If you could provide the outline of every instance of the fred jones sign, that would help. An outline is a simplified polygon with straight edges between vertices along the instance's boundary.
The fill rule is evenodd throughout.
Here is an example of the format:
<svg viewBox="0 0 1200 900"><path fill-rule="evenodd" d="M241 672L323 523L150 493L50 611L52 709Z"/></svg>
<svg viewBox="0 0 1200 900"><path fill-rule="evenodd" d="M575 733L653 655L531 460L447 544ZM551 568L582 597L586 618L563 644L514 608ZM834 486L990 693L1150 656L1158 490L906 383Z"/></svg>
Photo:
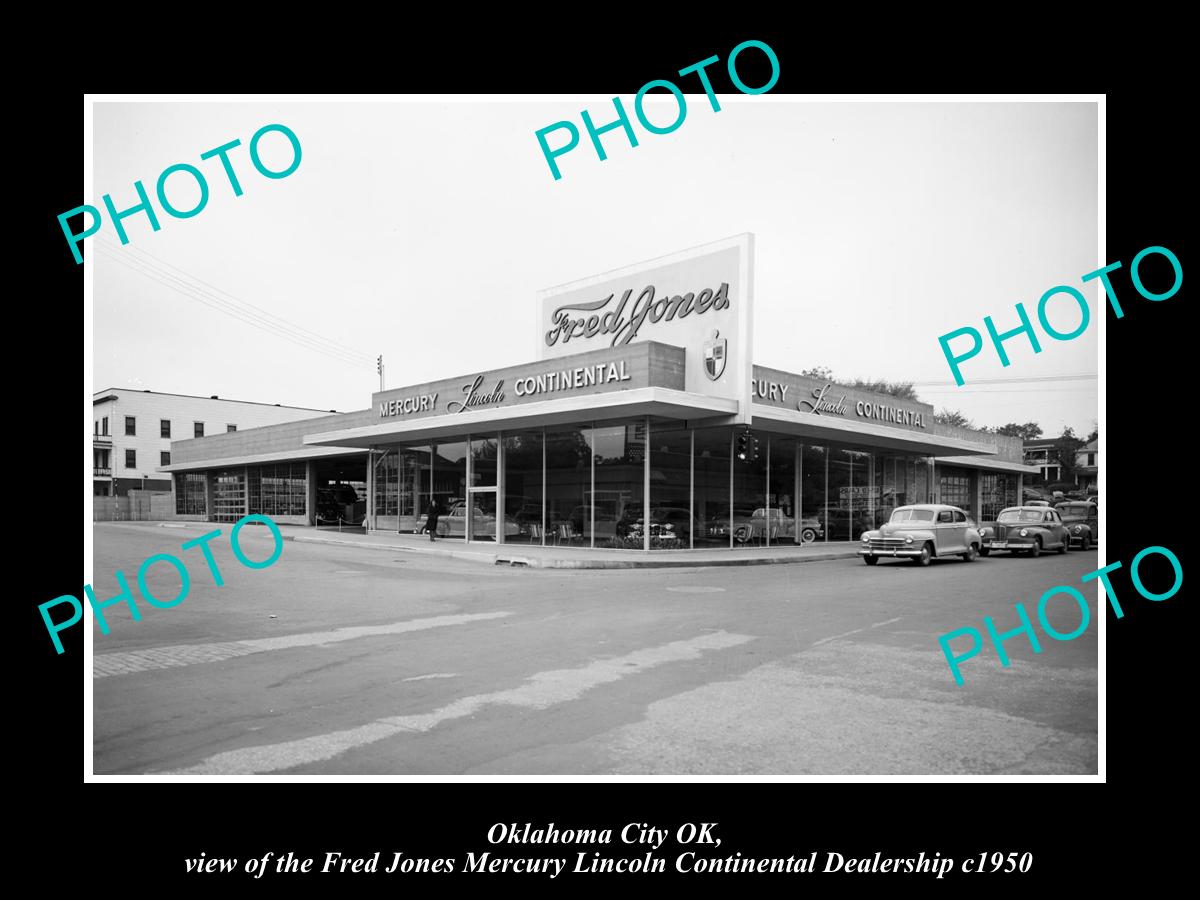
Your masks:
<svg viewBox="0 0 1200 900"><path fill-rule="evenodd" d="M538 293L537 344L541 359L548 360L586 351L621 348L652 340L684 350L684 391L739 401L736 421L748 421L750 398L753 235L744 234L542 291Z"/></svg>

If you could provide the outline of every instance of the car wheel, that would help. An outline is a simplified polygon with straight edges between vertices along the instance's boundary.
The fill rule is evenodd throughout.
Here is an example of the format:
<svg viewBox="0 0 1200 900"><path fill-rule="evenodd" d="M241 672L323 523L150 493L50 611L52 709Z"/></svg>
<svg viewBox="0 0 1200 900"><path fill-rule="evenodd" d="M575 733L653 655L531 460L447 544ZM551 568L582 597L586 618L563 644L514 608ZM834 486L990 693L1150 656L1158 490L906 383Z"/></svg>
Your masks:
<svg viewBox="0 0 1200 900"><path fill-rule="evenodd" d="M870 566L874 566L878 563L879 559L878 557L869 555L863 557L865 563Z"/></svg>
<svg viewBox="0 0 1200 900"><path fill-rule="evenodd" d="M975 561L979 554L979 549L977 545L972 543L969 546L967 550L963 555L964 561L969 562Z"/></svg>
<svg viewBox="0 0 1200 900"><path fill-rule="evenodd" d="M979 555L983 557L989 556L991 551L990 548L983 547L979 549Z"/></svg>
<svg viewBox="0 0 1200 900"><path fill-rule="evenodd" d="M932 550L929 543L925 543L922 547L920 556L914 558L914 562L918 565L923 566L929 566L932 558Z"/></svg>
<svg viewBox="0 0 1200 900"><path fill-rule="evenodd" d="M811 528L804 528L801 533L801 539L803 543L815 542L817 536L815 530ZM869 556L868 559L872 559Z"/></svg>
<svg viewBox="0 0 1200 900"><path fill-rule="evenodd" d="M1086 551L1091 549L1091 539L1089 535L1085 535L1081 541L1081 549Z"/></svg>
<svg viewBox="0 0 1200 900"><path fill-rule="evenodd" d="M1036 558L1040 556L1042 549L1041 539L1037 538L1028 552L1031 557Z"/></svg>
<svg viewBox="0 0 1200 900"><path fill-rule="evenodd" d="M734 530L734 540L739 543L746 543L749 538L749 530L743 526Z"/></svg>

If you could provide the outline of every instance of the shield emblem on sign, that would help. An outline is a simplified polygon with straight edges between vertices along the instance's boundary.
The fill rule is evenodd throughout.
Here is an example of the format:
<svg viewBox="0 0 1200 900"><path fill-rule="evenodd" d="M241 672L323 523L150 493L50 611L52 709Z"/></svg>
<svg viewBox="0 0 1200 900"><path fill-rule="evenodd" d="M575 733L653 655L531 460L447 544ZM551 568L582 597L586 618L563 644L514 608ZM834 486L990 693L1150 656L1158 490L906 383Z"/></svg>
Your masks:
<svg viewBox="0 0 1200 900"><path fill-rule="evenodd" d="M728 352L727 339L719 339L719 330L713 330L712 339L706 342L703 347L705 374L711 380L718 380L725 370Z"/></svg>

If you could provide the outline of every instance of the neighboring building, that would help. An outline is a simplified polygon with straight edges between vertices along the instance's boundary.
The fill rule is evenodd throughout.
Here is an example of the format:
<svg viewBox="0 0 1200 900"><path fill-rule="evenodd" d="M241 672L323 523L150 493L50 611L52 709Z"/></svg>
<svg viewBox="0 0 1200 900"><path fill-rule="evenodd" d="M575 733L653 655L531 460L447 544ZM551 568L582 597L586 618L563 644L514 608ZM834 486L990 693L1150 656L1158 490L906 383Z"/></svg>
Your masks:
<svg viewBox="0 0 1200 900"><path fill-rule="evenodd" d="M1098 483L1098 438L1090 441L1078 450L1076 454L1075 471L1075 478L1077 486L1084 491L1092 492L1096 491Z"/></svg>
<svg viewBox="0 0 1200 900"><path fill-rule="evenodd" d="M1034 478L1035 483L1044 484L1055 483L1061 481L1062 467L1057 458L1055 447L1058 438L1025 439L1023 446L1025 464L1038 468L1039 474Z"/></svg>
<svg viewBox="0 0 1200 900"><path fill-rule="evenodd" d="M905 503L941 502L959 505L978 520L1020 500L1023 478L1038 471L1024 464L1020 439L935 424L932 406L755 365L750 359L752 238L748 234L540 293L537 361L374 393L366 410L173 443L169 471L175 478L177 516L228 523L255 512L289 525L362 520L370 531L411 533L422 527L432 498L444 509L438 530L451 538L523 545L550 544L592 548L689 549L857 540Z"/></svg>
<svg viewBox="0 0 1200 900"><path fill-rule="evenodd" d="M93 494L97 496L125 496L130 489L171 491L171 478L161 473L160 467L170 465L171 441L218 433L224 433L327 415L329 411L206 397L114 388L93 394Z"/></svg>

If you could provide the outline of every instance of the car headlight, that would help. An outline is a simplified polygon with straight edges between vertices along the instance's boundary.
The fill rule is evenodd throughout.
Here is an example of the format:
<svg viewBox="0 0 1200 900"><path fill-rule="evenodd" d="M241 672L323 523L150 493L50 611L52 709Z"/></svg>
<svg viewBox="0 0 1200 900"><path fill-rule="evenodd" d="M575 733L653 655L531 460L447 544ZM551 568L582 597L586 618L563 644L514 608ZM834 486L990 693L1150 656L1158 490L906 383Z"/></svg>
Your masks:
<svg viewBox="0 0 1200 900"><path fill-rule="evenodd" d="M904 542L909 544L913 543L913 538L910 536L906 536L905 540L906 541Z"/></svg>
<svg viewBox="0 0 1200 900"><path fill-rule="evenodd" d="M869 542L870 539L868 533L863 532L862 538L861 538L863 542Z"/></svg>
<svg viewBox="0 0 1200 900"><path fill-rule="evenodd" d="M1074 526L1073 531L1076 534L1080 534L1082 531L1082 526L1078 525Z"/></svg>
<svg viewBox="0 0 1200 900"><path fill-rule="evenodd" d="M1024 537L1028 536L1028 530L1026 529L1021 529L1020 533L1019 531L1020 536Z"/></svg>

